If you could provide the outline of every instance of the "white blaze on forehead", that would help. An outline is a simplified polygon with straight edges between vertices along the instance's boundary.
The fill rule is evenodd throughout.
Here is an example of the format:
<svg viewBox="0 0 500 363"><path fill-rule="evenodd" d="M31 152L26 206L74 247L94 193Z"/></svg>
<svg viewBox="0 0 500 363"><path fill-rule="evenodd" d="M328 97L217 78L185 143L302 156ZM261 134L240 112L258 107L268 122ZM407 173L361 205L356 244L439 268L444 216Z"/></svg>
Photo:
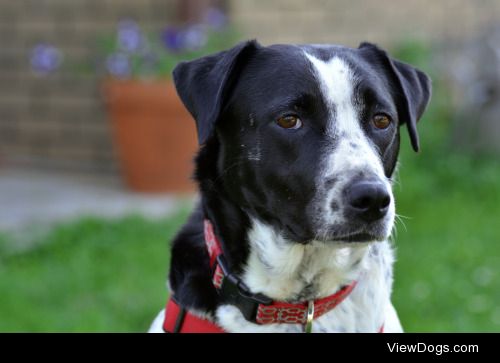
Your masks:
<svg viewBox="0 0 500 363"><path fill-rule="evenodd" d="M346 62L339 57L335 57L326 62L318 59L311 55L306 53L306 56L314 67L326 103L331 113L335 112L335 123L332 122L334 117L331 117L326 130L329 135L334 136L338 135L342 132L354 133L358 134L361 131L358 124L357 115L353 102L354 85L356 80L352 71Z"/></svg>
<svg viewBox="0 0 500 363"><path fill-rule="evenodd" d="M311 63L320 87L324 100L330 111L325 132L327 136L332 138L332 150L324 155L327 160L324 170L325 174L341 174L355 169L374 173L384 179L382 163L375 146L362 129L361 111L354 103L354 95L357 79L347 62L339 57L334 57L327 61L323 61L307 53L305 54Z"/></svg>

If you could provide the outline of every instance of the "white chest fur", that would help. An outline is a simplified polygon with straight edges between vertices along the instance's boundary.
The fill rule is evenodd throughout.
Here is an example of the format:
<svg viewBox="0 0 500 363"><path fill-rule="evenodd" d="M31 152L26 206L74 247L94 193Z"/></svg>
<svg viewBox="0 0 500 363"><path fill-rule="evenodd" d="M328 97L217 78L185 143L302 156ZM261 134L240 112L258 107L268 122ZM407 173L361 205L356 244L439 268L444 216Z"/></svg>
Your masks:
<svg viewBox="0 0 500 363"><path fill-rule="evenodd" d="M313 332L377 332L383 324L385 331L400 331L401 327L390 301L392 282L392 265L394 260L392 250L388 241L369 244L343 245L330 245L320 242L302 245L289 242L267 225L254 221L253 227L248 236L251 247L250 255L243 278L252 291L263 293L276 300L287 301L300 301L318 299L332 294L342 286L357 280L357 285L350 295L339 305L313 322ZM247 321L235 306L224 305L217 308L217 321L226 331L245 332L299 332L303 330L302 325L286 324L258 325Z"/></svg>

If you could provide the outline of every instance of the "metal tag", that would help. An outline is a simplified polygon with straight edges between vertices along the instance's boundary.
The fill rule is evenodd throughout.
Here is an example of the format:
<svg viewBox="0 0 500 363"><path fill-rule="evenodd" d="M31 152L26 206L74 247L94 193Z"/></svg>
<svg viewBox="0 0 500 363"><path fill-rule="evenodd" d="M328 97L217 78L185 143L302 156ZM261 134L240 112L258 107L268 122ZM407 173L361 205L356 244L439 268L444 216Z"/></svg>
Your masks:
<svg viewBox="0 0 500 363"><path fill-rule="evenodd" d="M310 300L308 303L307 318L305 326L305 333L311 333L312 331L312 325L314 317L314 300Z"/></svg>

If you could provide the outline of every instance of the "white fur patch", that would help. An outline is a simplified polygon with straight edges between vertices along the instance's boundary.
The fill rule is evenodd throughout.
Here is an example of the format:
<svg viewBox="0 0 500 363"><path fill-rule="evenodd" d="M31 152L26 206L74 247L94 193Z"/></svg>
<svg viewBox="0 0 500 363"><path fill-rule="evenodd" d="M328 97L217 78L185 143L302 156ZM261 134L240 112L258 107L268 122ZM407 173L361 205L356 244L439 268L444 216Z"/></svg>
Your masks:
<svg viewBox="0 0 500 363"><path fill-rule="evenodd" d="M165 316L165 309L164 309L160 311L160 312L154 320L150 327L148 331L148 333L164 333L163 328L163 324Z"/></svg>
<svg viewBox="0 0 500 363"><path fill-rule="evenodd" d="M313 56L306 53L306 56L314 67L316 72L317 77L327 105L329 107L331 114L336 113L335 123L330 120L326 131L329 136L338 137L341 132L347 132L352 138L356 137L360 138L362 133L358 123L358 117L357 112L353 104L353 89L356 81L348 65L342 59L335 57L327 62L318 59Z"/></svg>
<svg viewBox="0 0 500 363"><path fill-rule="evenodd" d="M332 294L343 285L352 282L357 276L358 271L361 267L360 263L356 269L351 266L356 262L361 260L368 250L368 245L359 245L355 247L344 247L337 245L329 245L323 242L315 242L305 245L285 240L279 232L257 220L253 220L253 225L247 237L251 247L251 253L245 270L244 281L252 290L263 293L276 300L290 300L298 297L302 300L306 298L316 298ZM314 296L301 296L307 285Z"/></svg>

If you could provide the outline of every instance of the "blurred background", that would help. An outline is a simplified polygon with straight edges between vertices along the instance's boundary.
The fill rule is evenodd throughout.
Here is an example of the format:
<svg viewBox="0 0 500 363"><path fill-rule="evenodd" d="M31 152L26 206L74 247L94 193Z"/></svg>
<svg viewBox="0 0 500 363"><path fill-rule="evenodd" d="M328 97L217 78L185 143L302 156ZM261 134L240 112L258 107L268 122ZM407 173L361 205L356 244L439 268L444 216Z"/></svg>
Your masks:
<svg viewBox="0 0 500 363"><path fill-rule="evenodd" d="M399 174L395 186L398 214L395 242L398 259L395 268L394 302L405 330L413 332L467 332L500 331L500 163L500 2L496 0L365 0L217 0L0 0L0 331L145 331L168 297L165 285L169 258L168 243L188 215L196 196L189 178L197 142L192 120L178 101L169 76L176 62L225 49L244 39L255 38L265 45L276 43L337 43L355 47L362 41L371 41L390 51L393 56L419 67L433 77L434 93L429 109L419 124L422 152L413 154L404 129Z"/></svg>

